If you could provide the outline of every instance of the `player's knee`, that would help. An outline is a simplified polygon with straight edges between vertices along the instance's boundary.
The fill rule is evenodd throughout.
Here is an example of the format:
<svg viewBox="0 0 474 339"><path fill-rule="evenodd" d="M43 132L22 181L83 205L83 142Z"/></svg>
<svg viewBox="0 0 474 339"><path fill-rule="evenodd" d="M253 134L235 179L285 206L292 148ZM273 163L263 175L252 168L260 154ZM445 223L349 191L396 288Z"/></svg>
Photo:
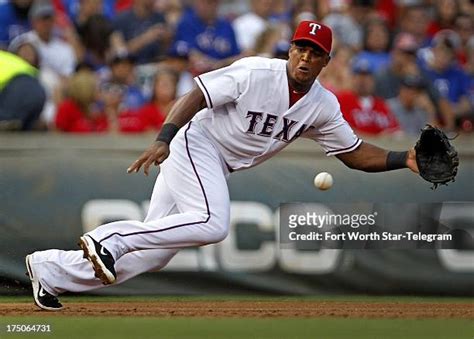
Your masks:
<svg viewBox="0 0 474 339"><path fill-rule="evenodd" d="M213 218L211 217L208 223L212 231L211 230L210 237L210 243L216 243L220 242L226 238L228 234L229 230L228 222L225 220L220 219L222 218Z"/></svg>
<svg viewBox="0 0 474 339"><path fill-rule="evenodd" d="M210 237L209 241L210 245L212 243L218 243L222 241L227 237L228 233L228 229L223 227L222 227L215 229Z"/></svg>

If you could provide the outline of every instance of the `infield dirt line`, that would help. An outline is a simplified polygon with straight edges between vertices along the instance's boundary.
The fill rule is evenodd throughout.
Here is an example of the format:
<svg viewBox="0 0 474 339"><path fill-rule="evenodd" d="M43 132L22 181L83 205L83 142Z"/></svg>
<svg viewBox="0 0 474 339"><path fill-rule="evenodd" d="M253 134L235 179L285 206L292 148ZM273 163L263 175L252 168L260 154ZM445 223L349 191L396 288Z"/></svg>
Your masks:
<svg viewBox="0 0 474 339"><path fill-rule="evenodd" d="M80 302L66 303L63 311L54 313L54 316L120 316L175 317L246 318L318 318L323 317L348 318L424 319L474 319L474 306L469 303L413 303L395 302L389 303L345 302L297 301L284 301L280 302L268 301L179 301L155 301L151 302L112 302L100 303ZM52 313L39 310L33 303L5 303L0 306L0 316L52 316Z"/></svg>

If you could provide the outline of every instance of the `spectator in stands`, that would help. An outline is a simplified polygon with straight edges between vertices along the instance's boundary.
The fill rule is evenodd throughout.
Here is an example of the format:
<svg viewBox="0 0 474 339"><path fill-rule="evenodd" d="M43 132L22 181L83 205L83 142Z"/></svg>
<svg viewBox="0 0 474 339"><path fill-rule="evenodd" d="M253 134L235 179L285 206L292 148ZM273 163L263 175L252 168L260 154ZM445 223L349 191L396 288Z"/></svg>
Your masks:
<svg viewBox="0 0 474 339"><path fill-rule="evenodd" d="M165 67L170 69L179 75L179 79L177 84L176 95L178 97L180 97L188 92L192 89L195 84L193 77L190 71L190 64L189 57L190 49L187 43L183 41L177 41L172 47L169 52L167 57L164 62Z"/></svg>
<svg viewBox="0 0 474 339"><path fill-rule="evenodd" d="M471 109L469 102L468 96L469 80L466 73L462 70L457 61L456 57L454 44L447 35L442 34L442 30L433 38L432 56L426 60L422 60L421 65L423 71L433 83L443 97L449 100L454 110L456 117L460 117L466 115Z"/></svg>
<svg viewBox="0 0 474 339"><path fill-rule="evenodd" d="M375 72L377 72L387 67L389 63L390 57L389 53L390 49L390 32L386 23L382 20L377 18L369 21L364 28L363 47L362 51L358 54L357 58L368 60L373 65Z"/></svg>
<svg viewBox="0 0 474 339"><path fill-rule="evenodd" d="M132 8L118 15L114 21L114 28L115 32L112 38L115 44L123 46L128 53L134 55L138 64L143 64L155 62L160 58L165 55L171 37L171 33L167 26L163 15L154 10L154 0L134 0Z"/></svg>
<svg viewBox="0 0 474 339"><path fill-rule="evenodd" d="M289 3L290 5L293 1L290 2L286 0L273 0L273 2L271 20L275 22L282 23L289 23L292 17L291 8L289 8Z"/></svg>
<svg viewBox="0 0 474 339"><path fill-rule="evenodd" d="M422 4L417 4L404 7L404 10L400 17L399 26L400 32L410 33L414 38L419 48L420 47L424 47L429 45L430 39L427 35L427 31L429 23L429 8Z"/></svg>
<svg viewBox="0 0 474 339"><path fill-rule="evenodd" d="M290 31L294 30L298 25L301 21L310 20L317 20L316 11L317 13L317 2L310 0L295 0L290 8L291 17L290 28L289 26Z"/></svg>
<svg viewBox="0 0 474 339"><path fill-rule="evenodd" d="M474 36L471 38L467 44L466 61L465 68L466 74L467 74L469 78L470 86L469 85L470 92L469 96L471 101L473 105L472 105L474 108Z"/></svg>
<svg viewBox="0 0 474 339"><path fill-rule="evenodd" d="M112 82L108 82L100 85L100 98L107 121L107 125L106 127L109 132L118 132L120 129L120 122L119 117L123 115L127 115L128 117L129 111L123 110L122 104L124 101L126 90L126 86L116 83ZM132 119L133 119L132 124L135 125L136 119L136 114L133 114Z"/></svg>
<svg viewBox="0 0 474 339"><path fill-rule="evenodd" d="M470 107L470 112L466 114L466 116L460 118L460 126L463 131L467 131L471 132L474 131L474 37L473 35L467 43L466 54L466 58L465 71L468 77L468 96Z"/></svg>
<svg viewBox="0 0 474 339"><path fill-rule="evenodd" d="M222 66L230 63L239 57L240 50L237 43L234 31L230 22L224 18L218 17L218 10L219 0L195 0L193 6L184 13L177 27L175 38L175 43L182 41L188 44L190 51L190 58L191 68L196 75Z"/></svg>
<svg viewBox="0 0 474 339"><path fill-rule="evenodd" d="M465 65L467 61L467 55L468 43L470 39L474 36L474 23L473 18L466 14L463 14L458 16L455 20L455 24L454 29L459 37L460 41L460 46L457 52L457 58L461 65Z"/></svg>
<svg viewBox="0 0 474 339"><path fill-rule="evenodd" d="M154 79L152 99L140 109L138 113L146 120L148 121L149 126L156 130L160 129L176 98L176 91L178 79L178 74L169 68L162 67L157 72Z"/></svg>
<svg viewBox="0 0 474 339"><path fill-rule="evenodd" d="M128 10L131 6L132 8L133 0L115 0L115 11L118 13Z"/></svg>
<svg viewBox="0 0 474 339"><path fill-rule="evenodd" d="M436 33L444 29L454 29L455 20L459 13L459 8L457 0L435 0L434 3L435 16L433 20L429 24L427 29L427 33L430 37L434 37Z"/></svg>
<svg viewBox="0 0 474 339"><path fill-rule="evenodd" d="M126 91L126 87L117 83L106 83L101 86L100 94L104 112L106 116L106 131L114 133L118 132L125 133L139 133L144 132L151 128L156 129L156 124L159 118L146 115L147 112L142 112L139 110L123 110L122 105Z"/></svg>
<svg viewBox="0 0 474 339"><path fill-rule="evenodd" d="M331 61L322 71L318 77L318 79L326 88L334 93L351 90L353 87L352 83L353 75L351 68L351 63L354 53L353 49L349 46L340 44L337 47L333 48Z"/></svg>
<svg viewBox="0 0 474 339"><path fill-rule="evenodd" d="M54 25L55 11L53 6L49 0L36 0L33 4L29 12L29 17L33 30L19 36L12 41L12 45L17 42L14 40L26 41L34 45L40 53L40 82L46 91L47 99L42 114L42 119L49 126L54 125L54 115L56 111L56 105L61 99L62 89L67 78L74 72L76 64L76 56L71 45L55 36L54 31Z"/></svg>
<svg viewBox="0 0 474 339"><path fill-rule="evenodd" d="M376 74L376 95L387 99L395 97L398 95L400 82L403 77L409 75L416 75L419 71L416 61L416 54L419 47L413 35L406 33L400 33L395 39L391 54L391 61L387 68L382 70Z"/></svg>
<svg viewBox="0 0 474 339"><path fill-rule="evenodd" d="M350 0L350 14L352 17L358 24L362 28L366 26L368 22L376 18L381 19L381 15L377 12L376 7L377 0Z"/></svg>
<svg viewBox="0 0 474 339"><path fill-rule="evenodd" d="M39 69L40 65L40 57L39 52L35 46L31 43L25 40L15 39L15 43L10 44L8 51L17 55L21 58L27 62L32 66Z"/></svg>
<svg viewBox="0 0 474 339"><path fill-rule="evenodd" d="M0 50L0 130L29 130L34 129L44 105L46 97L45 92L36 77L37 73L37 69L21 58L11 53Z"/></svg>
<svg viewBox="0 0 474 339"><path fill-rule="evenodd" d="M73 75L68 81L66 89L66 98L59 104L55 120L57 129L64 132L78 133L103 132L107 130L108 125L106 116L97 104L98 98L98 80L93 72L87 70L83 70Z"/></svg>
<svg viewBox="0 0 474 339"><path fill-rule="evenodd" d="M470 15L474 15L474 5L471 0L457 0L458 2L460 13Z"/></svg>
<svg viewBox="0 0 474 339"><path fill-rule="evenodd" d="M436 114L435 108L428 96L425 90L425 85L423 79L419 76L416 75L412 76L407 76L402 79L399 94L397 97L389 99L387 102L389 108L399 122L401 130L408 135L419 136L420 131L426 124L437 125Z"/></svg>
<svg viewBox="0 0 474 339"><path fill-rule="evenodd" d="M238 44L241 50L254 50L256 46L255 44L259 36L266 30L269 25L269 18L272 13L273 0L251 0L251 11L248 12L240 16L233 21L233 26Z"/></svg>
<svg viewBox="0 0 474 339"><path fill-rule="evenodd" d="M104 28L106 27L107 31L113 31L110 20L115 16L114 0L55 0L57 18L61 14L67 17L66 22L62 28L64 40L72 45L77 56L78 62L84 63L89 62L94 68L101 69L104 63L101 56L103 47L92 41L102 39L102 44L106 45L110 44L110 37L104 37ZM94 51L91 56L86 49ZM90 33L90 30L95 30L93 37ZM93 60L97 57L100 60ZM89 46L92 42L93 47ZM90 44L85 47L84 44ZM108 36L111 33L107 32Z"/></svg>
<svg viewBox="0 0 474 339"><path fill-rule="evenodd" d="M290 40L291 37L288 34L295 31L298 25L302 21L317 21L316 12L317 1L307 0L295 0L291 9L291 17L288 24L285 25L286 35L286 39Z"/></svg>
<svg viewBox="0 0 474 339"><path fill-rule="evenodd" d="M54 8L49 0L36 0L30 10L29 15L33 30L24 34L24 38L35 45L39 50L41 58L41 68L49 68L60 77L68 77L74 72L76 61L76 57L71 46L65 42L54 36L54 17L55 13Z"/></svg>
<svg viewBox="0 0 474 339"><path fill-rule="evenodd" d="M60 1L64 8L67 15L77 29L86 23L86 22L91 16L98 15L103 15L109 20L113 19L116 14L115 7L116 0L60 0Z"/></svg>
<svg viewBox="0 0 474 339"><path fill-rule="evenodd" d="M78 31L82 45L82 50L80 60L82 62L90 65L94 71L99 73L99 75L105 76L108 69L107 62L114 52L112 45L111 38L113 31L112 23L103 15L92 15L80 26Z"/></svg>
<svg viewBox="0 0 474 339"><path fill-rule="evenodd" d="M362 59L355 59L353 67L354 77L354 89L351 91L336 93L344 118L358 133L372 135L377 135L390 134L395 132L399 132L400 128L397 120L388 108L384 99L374 95L374 86L373 67L368 60Z"/></svg>
<svg viewBox="0 0 474 339"><path fill-rule="evenodd" d="M155 9L160 12L164 14L166 23L170 27L171 31L175 31L178 23L182 15L183 9L183 4L181 0L157 0L155 3Z"/></svg>
<svg viewBox="0 0 474 339"><path fill-rule="evenodd" d="M279 40L274 47L273 53L272 57L275 58L283 59L284 60L288 60L289 56L288 54L291 46L289 42L284 40Z"/></svg>
<svg viewBox="0 0 474 339"><path fill-rule="evenodd" d="M329 6L330 12L323 20L324 23L332 28L336 40L342 44L350 46L355 50L359 50L362 46L363 38L363 28L351 15L349 3L344 1L331 1Z"/></svg>
<svg viewBox="0 0 474 339"><path fill-rule="evenodd" d="M120 111L134 111L141 107L145 103L145 99L139 88L135 83L134 67L135 63L135 58L129 54L121 55L120 54L113 57L110 64L111 75L107 82L121 86L123 90L123 99L120 105Z"/></svg>
<svg viewBox="0 0 474 339"><path fill-rule="evenodd" d="M413 75L418 75L422 76L424 82L427 86L426 90L431 101L436 108L438 121L442 123L446 129L454 129L454 114L450 104L446 99L442 97L437 89L433 85L427 76L422 73L417 64L416 54L419 46L415 39L411 34L405 33L400 33L395 39L391 53L391 62L387 68L376 74L375 94L380 97L387 99L393 98L398 96L400 89L401 80L406 76Z"/></svg>
<svg viewBox="0 0 474 339"><path fill-rule="evenodd" d="M62 0L49 0L54 8L54 36L62 40L70 45L73 49L76 56L76 59L80 59L82 54L82 46L79 38L77 32L76 27L70 16L68 14L61 1Z"/></svg>
<svg viewBox="0 0 474 339"><path fill-rule="evenodd" d="M258 36L256 41L255 48L253 51L256 55L267 57L272 57L273 54L278 43L284 42L288 44L288 39L282 39L282 26L270 26Z"/></svg>
<svg viewBox="0 0 474 339"><path fill-rule="evenodd" d="M391 31L395 29L397 24L399 13L400 15L400 7L403 3L402 1L392 0L386 1L375 1L375 5L378 17L382 18L387 24Z"/></svg>
<svg viewBox="0 0 474 339"><path fill-rule="evenodd" d="M14 38L30 30L31 26L28 17L28 13L33 2L33 0L10 0L6 1L0 2L0 49L6 49Z"/></svg>
<svg viewBox="0 0 474 339"><path fill-rule="evenodd" d="M56 109L56 103L59 102L62 95L62 86L57 86L58 78L50 69L40 67L41 63L41 57L38 50L35 45L28 41L27 36L23 35L22 36L15 38L9 47L9 51L19 56L34 67L38 69L37 75L36 75L41 85L46 91L46 101L43 107L39 121L35 124L37 129L47 129L54 128L54 116Z"/></svg>
<svg viewBox="0 0 474 339"><path fill-rule="evenodd" d="M110 82L98 86L98 80L96 75L89 70L82 70L74 75L68 82L67 91L67 97L59 106L56 118L56 126L60 131L74 133L95 133L114 132L133 133L144 132L151 128L150 117L144 115L136 111L124 111L121 106L124 99L126 88L124 85Z"/></svg>

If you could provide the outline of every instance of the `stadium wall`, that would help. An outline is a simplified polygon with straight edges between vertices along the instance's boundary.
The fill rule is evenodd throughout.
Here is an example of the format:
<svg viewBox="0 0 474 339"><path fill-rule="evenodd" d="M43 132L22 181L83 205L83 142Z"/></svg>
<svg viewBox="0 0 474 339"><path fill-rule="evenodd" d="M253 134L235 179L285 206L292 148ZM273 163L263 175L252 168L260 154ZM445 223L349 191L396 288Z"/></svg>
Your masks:
<svg viewBox="0 0 474 339"><path fill-rule="evenodd" d="M278 243L278 207L285 202L309 202L329 206L342 203L372 209L383 209L387 215L399 218L403 225L427 222L420 219L420 209L429 206L436 210L433 220L445 213L467 228L474 229L474 179L474 151L471 138L461 136L453 142L459 150L461 163L456 182L432 191L428 183L406 171L372 174L349 170L334 157L326 157L317 144L306 140L295 142L276 157L256 168L232 174L229 183L232 205L232 227L229 237L220 244L181 251L162 272L145 274L122 285L99 290L98 294L246 294L251 293L308 295L329 293L467 295L474 295L474 247L471 241L465 250L423 249L327 249L321 250L281 249ZM0 294L20 293L27 284L23 257L32 251L52 248L77 249L77 239L83 233L103 223L121 219L141 219L145 214L157 171L149 177L126 174L126 168L153 139L152 135L130 136L76 136L32 134L0 134ZM313 176L320 171L331 172L336 182L331 190L324 192L315 189L312 183ZM416 140L394 139L379 139L373 143L395 150L408 149ZM452 202L464 205L452 212Z"/></svg>

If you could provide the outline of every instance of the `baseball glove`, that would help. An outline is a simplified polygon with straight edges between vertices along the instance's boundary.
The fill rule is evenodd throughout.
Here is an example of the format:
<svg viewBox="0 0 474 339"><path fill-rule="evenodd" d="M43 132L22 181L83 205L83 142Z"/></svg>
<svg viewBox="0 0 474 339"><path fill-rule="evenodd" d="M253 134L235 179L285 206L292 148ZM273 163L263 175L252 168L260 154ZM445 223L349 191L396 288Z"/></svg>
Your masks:
<svg viewBox="0 0 474 339"><path fill-rule="evenodd" d="M421 131L420 137L415 146L416 156L416 160L421 178L433 184L432 189L436 189L439 184L447 185L447 183L455 180L459 163L458 153L451 144L449 139L441 130L430 125L426 125Z"/></svg>

